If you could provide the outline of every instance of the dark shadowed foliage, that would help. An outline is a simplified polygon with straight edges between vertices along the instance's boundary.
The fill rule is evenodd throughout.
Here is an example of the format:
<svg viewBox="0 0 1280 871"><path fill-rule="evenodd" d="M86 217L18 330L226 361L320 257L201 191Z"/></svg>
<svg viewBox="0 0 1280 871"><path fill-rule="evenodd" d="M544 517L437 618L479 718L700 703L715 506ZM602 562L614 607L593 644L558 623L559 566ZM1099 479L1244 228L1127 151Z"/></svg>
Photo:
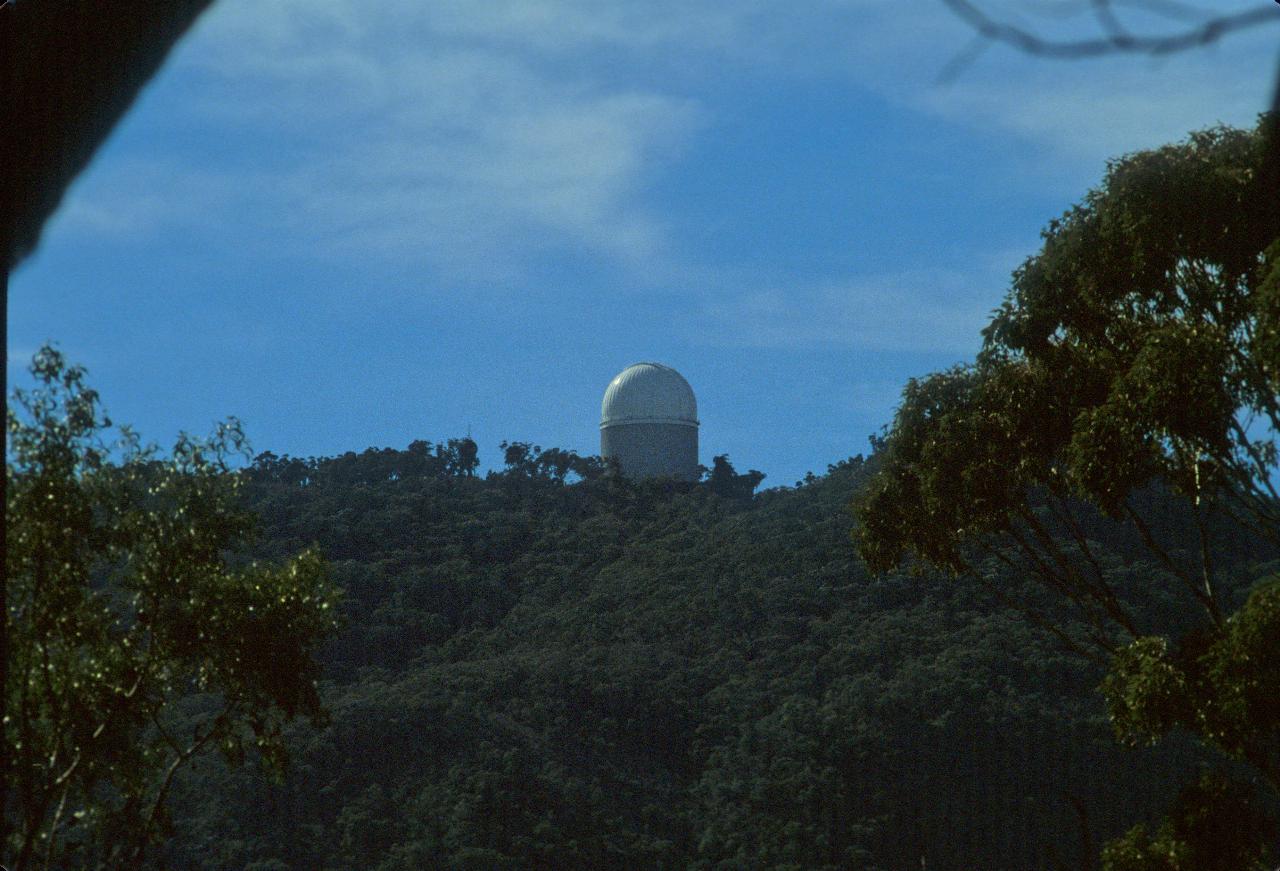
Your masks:
<svg viewBox="0 0 1280 871"><path fill-rule="evenodd" d="M928 574L868 577L848 541L846 505L881 460L853 458L793 489L717 492L714 482L628 481L589 458L519 442L506 443L504 467L481 479L450 470L433 445L420 442L403 451L381 449L329 459L258 458L247 495L262 519L261 557L316 543L345 589L346 630L323 652L331 727L293 735L294 766L280 784L209 760L181 780L166 862L182 868L410 869L425 868L918 868L923 857L931 869L1091 867L1103 842L1144 818L1154 829L1174 799L1183 771L1213 757L1180 741L1132 752L1115 744L1096 685L1103 674L1000 604L980 583ZM1097 518L1086 523L1114 577L1144 619L1190 618L1194 604L1147 594L1160 570L1135 558L1141 549ZM1264 571L1265 549L1243 539L1220 553L1226 597L1235 602ZM1076 632L1088 627L1029 580L1009 571L1003 582ZM753 481L722 459L720 481Z"/></svg>

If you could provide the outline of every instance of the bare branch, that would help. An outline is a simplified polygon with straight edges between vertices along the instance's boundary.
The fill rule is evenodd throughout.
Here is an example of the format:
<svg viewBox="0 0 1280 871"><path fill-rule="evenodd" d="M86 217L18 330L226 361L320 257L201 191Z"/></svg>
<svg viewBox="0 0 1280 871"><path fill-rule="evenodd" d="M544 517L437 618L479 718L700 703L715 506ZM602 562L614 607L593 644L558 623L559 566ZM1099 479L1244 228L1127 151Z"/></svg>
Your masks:
<svg viewBox="0 0 1280 871"><path fill-rule="evenodd" d="M1203 506L1196 504L1194 511L1199 541L1202 585L1205 605L1216 628L1221 628L1223 624L1223 616L1217 603L1214 588L1214 568L1209 535L1207 529Z"/></svg>
<svg viewBox="0 0 1280 871"><path fill-rule="evenodd" d="M1130 637L1137 638L1139 634L1128 615L1124 611L1103 577L1099 568L1099 584L1093 584L1079 572L1051 534L1036 517L1034 512L1028 506L1020 506L1018 512L1049 555L1061 568L1067 583L1073 584L1080 597L1101 608L1107 617L1122 628ZM1098 625L1099 632L1104 632L1103 626Z"/></svg>
<svg viewBox="0 0 1280 871"><path fill-rule="evenodd" d="M943 68L937 78L937 83L941 85L949 84L958 79L961 73L975 62L980 55L991 45L991 41L979 35L975 35L966 47L954 56Z"/></svg>
<svg viewBox="0 0 1280 871"><path fill-rule="evenodd" d="M1106 32L1104 37L1077 39L1051 39L1024 27L995 19L971 0L943 0L946 6L983 38L1011 46L1025 53L1053 59L1076 59L1115 54L1139 54L1161 56L1211 44L1231 33L1269 23L1280 22L1280 6L1265 5L1235 13L1204 18L1173 32L1158 34L1135 34L1120 23L1113 11L1111 0L1090 0L1095 16Z"/></svg>
<svg viewBox="0 0 1280 871"><path fill-rule="evenodd" d="M52 868L54 859L59 826L66 806L66 801L70 788L70 782L62 785L62 792L50 826L48 832L45 860L45 869Z"/></svg>
<svg viewBox="0 0 1280 871"><path fill-rule="evenodd" d="M1257 478L1270 496L1272 500L1280 501L1280 495L1271 481L1272 470L1268 466L1257 447L1249 438L1248 434L1237 419L1231 418L1231 425L1237 444L1252 461Z"/></svg>
<svg viewBox="0 0 1280 871"><path fill-rule="evenodd" d="M1167 18L1196 24L1200 24L1208 15L1212 14L1210 10L1174 0L1113 0L1113 6L1123 5L1143 9L1147 11Z"/></svg>
<svg viewBox="0 0 1280 871"><path fill-rule="evenodd" d="M1007 532L1021 552L1031 560L1034 570L1046 585L1062 594L1076 607L1077 611L1090 625L1092 642L1108 654L1114 654L1116 646L1108 637L1106 614L1100 610L1096 599L1083 592L1071 583L1068 570L1064 569L1061 575L1040 555L1040 549L1011 525ZM1060 554L1050 553L1049 558L1056 561Z"/></svg>
<svg viewBox="0 0 1280 871"><path fill-rule="evenodd" d="M1094 16L1112 43L1118 51L1126 51L1134 38L1116 16L1109 0L1091 0L1090 6Z"/></svg>

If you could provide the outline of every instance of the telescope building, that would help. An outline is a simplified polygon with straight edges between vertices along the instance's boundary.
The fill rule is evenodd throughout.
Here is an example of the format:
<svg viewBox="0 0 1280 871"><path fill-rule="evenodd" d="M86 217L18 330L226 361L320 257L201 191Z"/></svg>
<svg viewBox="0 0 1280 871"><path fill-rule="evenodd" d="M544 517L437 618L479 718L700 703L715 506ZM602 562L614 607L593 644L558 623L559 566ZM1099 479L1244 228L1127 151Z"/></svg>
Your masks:
<svg viewBox="0 0 1280 871"><path fill-rule="evenodd" d="M698 426L696 398L688 382L674 369L658 363L642 362L627 367L609 383L602 400L601 437L601 457L618 459L623 474L635 478L668 476L689 481L698 480Z"/></svg>

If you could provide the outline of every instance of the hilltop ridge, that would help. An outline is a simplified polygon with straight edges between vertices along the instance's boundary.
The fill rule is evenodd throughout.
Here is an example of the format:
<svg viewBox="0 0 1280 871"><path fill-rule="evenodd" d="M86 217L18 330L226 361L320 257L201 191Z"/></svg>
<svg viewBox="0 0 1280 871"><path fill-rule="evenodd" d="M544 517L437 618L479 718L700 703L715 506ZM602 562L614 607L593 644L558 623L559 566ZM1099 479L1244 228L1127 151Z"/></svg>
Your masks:
<svg viewBox="0 0 1280 871"><path fill-rule="evenodd" d="M345 593L345 630L324 652L329 728L295 733L295 766L280 785L206 761L189 773L175 798L175 833L164 860L178 867L319 868L861 868L1000 869L1086 867L1102 840L1163 811L1192 753L1175 742L1156 751L1123 751L1112 740L1095 690L1099 674L970 580L904 572L872 579L858 562L849 539L848 505L876 458L851 457L798 485L752 494L760 473L737 474L725 458L704 484L626 480L593 458L504 442L505 467L480 478L459 440L306 461L263 455L250 470L249 499L262 518L262 555L319 543ZM1184 604L1147 597L1146 567L1117 539L1107 552L1140 608L1177 612ZM1266 554L1244 545L1229 556L1240 596ZM1030 598L1071 626L1033 586L1003 577L1009 595Z"/></svg>

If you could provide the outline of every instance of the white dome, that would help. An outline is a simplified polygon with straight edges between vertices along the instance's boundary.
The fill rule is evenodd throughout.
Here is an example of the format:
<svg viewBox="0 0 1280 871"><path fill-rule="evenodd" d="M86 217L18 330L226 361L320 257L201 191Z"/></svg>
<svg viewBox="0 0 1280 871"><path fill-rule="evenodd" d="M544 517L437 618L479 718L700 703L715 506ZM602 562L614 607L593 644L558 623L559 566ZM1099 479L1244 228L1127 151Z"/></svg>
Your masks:
<svg viewBox="0 0 1280 871"><path fill-rule="evenodd" d="M636 423L669 423L698 426L696 398L689 384L676 370L658 363L642 362L627 367L610 382L603 396L601 428L613 424Z"/></svg>

